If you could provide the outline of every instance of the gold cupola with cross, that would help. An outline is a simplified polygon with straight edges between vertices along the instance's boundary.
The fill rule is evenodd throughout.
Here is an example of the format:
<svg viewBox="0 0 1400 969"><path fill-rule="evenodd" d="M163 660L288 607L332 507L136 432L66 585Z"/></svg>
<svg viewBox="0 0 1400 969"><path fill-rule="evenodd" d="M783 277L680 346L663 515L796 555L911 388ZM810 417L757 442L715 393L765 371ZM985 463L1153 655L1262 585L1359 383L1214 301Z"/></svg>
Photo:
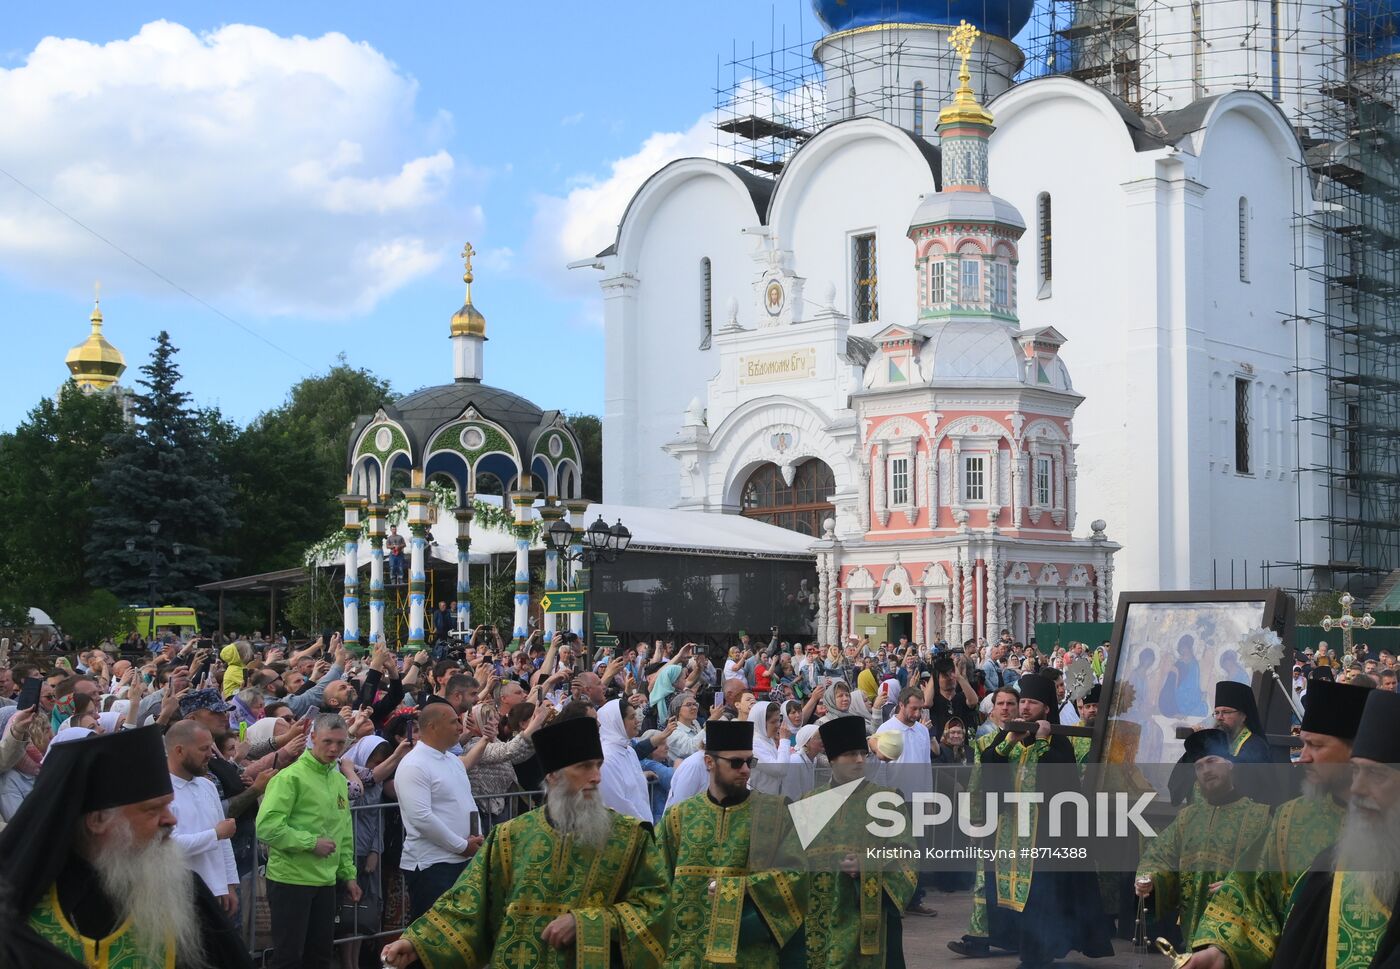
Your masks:
<svg viewBox="0 0 1400 969"><path fill-rule="evenodd" d="M467 285L464 304L451 318L450 337L453 348L455 380L459 382L479 382L483 375L484 343L486 339L486 318L472 303L471 289L474 278L472 259L477 252L468 241L461 254L464 264L463 282Z"/></svg>
<svg viewBox="0 0 1400 969"><path fill-rule="evenodd" d="M103 330L103 317L100 307L100 299L96 296L90 319L91 330L86 340L70 349L66 356L65 361L73 379L84 392L106 391L114 387L126 368L124 355L104 337Z"/></svg>

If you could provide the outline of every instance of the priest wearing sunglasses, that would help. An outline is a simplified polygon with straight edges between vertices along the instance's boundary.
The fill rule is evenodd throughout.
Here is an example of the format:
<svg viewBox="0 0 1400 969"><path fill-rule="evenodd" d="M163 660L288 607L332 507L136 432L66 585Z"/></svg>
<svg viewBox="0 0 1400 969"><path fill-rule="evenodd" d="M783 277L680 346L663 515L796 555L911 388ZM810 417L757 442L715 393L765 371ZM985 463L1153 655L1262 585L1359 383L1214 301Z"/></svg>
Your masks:
<svg viewBox="0 0 1400 969"><path fill-rule="evenodd" d="M802 919L808 903L807 877L798 859L785 802L779 797L749 790L749 777L754 766L752 722L711 720L706 725L704 762L709 773L708 789L668 809L655 835L671 876L672 929L667 966L676 968L700 965L738 963L757 969L807 965Z"/></svg>

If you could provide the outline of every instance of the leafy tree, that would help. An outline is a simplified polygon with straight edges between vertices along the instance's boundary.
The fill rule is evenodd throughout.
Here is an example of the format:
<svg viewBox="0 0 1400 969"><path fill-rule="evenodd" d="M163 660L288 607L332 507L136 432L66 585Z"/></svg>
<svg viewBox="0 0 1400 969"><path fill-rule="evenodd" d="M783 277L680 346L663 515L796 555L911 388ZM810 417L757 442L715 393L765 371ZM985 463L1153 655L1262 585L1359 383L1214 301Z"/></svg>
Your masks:
<svg viewBox="0 0 1400 969"><path fill-rule="evenodd" d="M583 471L582 476L583 497L599 503L603 500L602 451L602 429L600 419L593 415L577 413L566 415L582 450Z"/></svg>
<svg viewBox="0 0 1400 969"><path fill-rule="evenodd" d="M76 643L87 646L96 645L106 638L118 639L135 627L135 615L133 610L123 604L116 596L104 589L98 589L82 597L65 601L59 607L55 619L65 634L72 636Z"/></svg>
<svg viewBox="0 0 1400 969"><path fill-rule="evenodd" d="M108 439L112 453L92 483L98 502L86 550L88 581L110 590L125 603L146 602L152 589L158 603L189 605L206 611L211 603L195 587L221 578L232 561L216 551L224 535L237 523L231 508L231 489L219 463L218 444L228 438L227 427L215 411L201 412L190 406L189 395L178 388L180 372L174 360L177 350L164 330L155 339L156 346L137 383L147 391L133 397L135 424ZM147 522L159 523L153 534Z"/></svg>
<svg viewBox="0 0 1400 969"><path fill-rule="evenodd" d="M284 404L259 416L229 444L224 454L234 482L234 510L241 523L225 548L246 574L300 566L304 549L338 527L343 513L336 497L345 492L346 456L351 425L358 415L372 412L392 397L389 384L365 370L350 367L343 357L325 373L305 379L293 386Z"/></svg>
<svg viewBox="0 0 1400 969"><path fill-rule="evenodd" d="M53 612L70 599L86 594L92 588L87 580L84 547L93 525L93 478L111 454L109 439L125 430L120 408L114 397L104 394L85 395L71 380L61 388L57 400L43 399L12 433L0 435L0 522L0 586L7 600Z"/></svg>
<svg viewBox="0 0 1400 969"><path fill-rule="evenodd" d="M1323 617L1329 615L1338 618L1341 614L1341 593L1335 590L1314 591L1297 610L1296 622L1297 626L1319 626Z"/></svg>

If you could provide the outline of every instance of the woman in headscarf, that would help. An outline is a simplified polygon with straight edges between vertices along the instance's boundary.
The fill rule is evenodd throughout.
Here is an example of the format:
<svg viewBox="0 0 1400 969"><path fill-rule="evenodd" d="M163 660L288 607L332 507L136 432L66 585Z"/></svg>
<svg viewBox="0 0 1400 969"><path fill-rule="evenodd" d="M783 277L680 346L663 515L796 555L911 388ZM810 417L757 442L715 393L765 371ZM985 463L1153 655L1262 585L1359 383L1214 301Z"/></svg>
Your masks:
<svg viewBox="0 0 1400 969"><path fill-rule="evenodd" d="M784 722L783 713L779 704L760 700L750 709L747 719L754 724L753 748L754 756L758 763L750 775L749 786L751 790L777 795L781 794L785 771L783 767L789 763L792 754L788 739L791 735Z"/></svg>
<svg viewBox="0 0 1400 969"><path fill-rule="evenodd" d="M496 705L488 700L475 705L472 712L473 719L483 736L468 744L464 753L483 743L487 745L476 764L467 770L482 818L482 836L488 833L491 827L510 819L515 814L509 809L520 799L505 796L516 787L517 777L516 765L525 763L534 757L533 734L545 721L550 707L542 704L538 708L528 703L518 705L512 713L529 706L529 715L507 741L499 739L502 718Z"/></svg>
<svg viewBox="0 0 1400 969"><path fill-rule="evenodd" d="M230 729L236 734L241 727L245 728L251 726L264 716L265 699L261 690L256 687L248 687L239 690L233 697L229 715Z"/></svg>
<svg viewBox="0 0 1400 969"><path fill-rule="evenodd" d="M843 677L842 653L836 645L829 645L826 650L825 657L822 663L822 674L831 677Z"/></svg>
<svg viewBox="0 0 1400 969"><path fill-rule="evenodd" d="M878 692L878 681L874 671L868 667L861 670L857 676L856 687L863 694L868 706L874 703Z"/></svg>
<svg viewBox="0 0 1400 969"><path fill-rule="evenodd" d="M667 747L672 766L679 766L680 762L700 748L704 734L704 730L698 719L700 709L698 700L694 694L687 692L678 694L672 697L671 711L676 720L676 725L668 740Z"/></svg>
<svg viewBox="0 0 1400 969"><path fill-rule="evenodd" d="M635 709L625 700L613 700L604 704L598 711L599 734L604 756L601 774L600 795L607 806L621 813L638 819L650 829L652 822L652 812L646 778L630 741L639 735L640 711Z"/></svg>
<svg viewBox="0 0 1400 969"><path fill-rule="evenodd" d="M793 756L784 774L781 794L786 800L797 801L817 786L817 768L824 765L823 748L818 726L814 723L804 726L797 731L793 747Z"/></svg>
<svg viewBox="0 0 1400 969"><path fill-rule="evenodd" d="M359 903L347 903L341 915L341 926L351 934L372 935L379 932L382 923L383 897L381 882L381 861L384 848L383 810L368 806L382 804L385 789L399 763L413 746L405 740L393 748L382 736L370 735L355 741L341 758L342 769L348 769L350 803L351 807L362 809L352 811L356 876L363 895ZM360 940L343 944L340 951L343 965L348 969L359 965Z"/></svg>
<svg viewBox="0 0 1400 969"><path fill-rule="evenodd" d="M40 714L38 707L32 707L22 717L13 706L0 710L0 767L6 768L0 775L0 818L8 823L28 795L33 790L43 757L51 741L53 734L48 718ZM11 723L16 717L21 717L17 722Z"/></svg>

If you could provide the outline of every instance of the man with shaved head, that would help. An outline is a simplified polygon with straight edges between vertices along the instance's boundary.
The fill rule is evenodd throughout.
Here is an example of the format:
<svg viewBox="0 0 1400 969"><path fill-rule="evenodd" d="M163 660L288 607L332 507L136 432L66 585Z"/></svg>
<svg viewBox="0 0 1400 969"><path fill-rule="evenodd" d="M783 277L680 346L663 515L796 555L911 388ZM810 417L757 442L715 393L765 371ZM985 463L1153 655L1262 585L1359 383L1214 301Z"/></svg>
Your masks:
<svg viewBox="0 0 1400 969"><path fill-rule="evenodd" d="M226 817L217 788L209 776L209 765L215 750L214 739L209 729L194 720L181 720L172 725L165 735L167 763L175 796L170 808L176 819L172 840L183 850L187 864L204 882L231 917L237 910L239 878L231 843L236 827L236 820Z"/></svg>
<svg viewBox="0 0 1400 969"><path fill-rule="evenodd" d="M476 806L465 760L479 759L487 744L477 743L464 758L449 753L459 740L460 725L455 708L446 702L432 702L423 707L418 716L418 744L403 758L394 777L405 834L400 867L404 871L410 898L410 920L420 917L454 883L482 842L473 825Z"/></svg>

